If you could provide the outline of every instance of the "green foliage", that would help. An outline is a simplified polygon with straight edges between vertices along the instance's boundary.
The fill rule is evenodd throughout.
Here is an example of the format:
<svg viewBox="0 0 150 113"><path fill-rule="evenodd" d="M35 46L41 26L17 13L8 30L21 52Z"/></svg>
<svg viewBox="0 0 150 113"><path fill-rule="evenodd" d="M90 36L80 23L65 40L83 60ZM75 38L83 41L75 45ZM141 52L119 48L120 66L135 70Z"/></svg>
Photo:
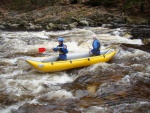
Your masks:
<svg viewBox="0 0 150 113"><path fill-rule="evenodd" d="M53 5L57 3L58 2L59 4L60 0L30 0L30 3L41 7L47 5Z"/></svg>
<svg viewBox="0 0 150 113"><path fill-rule="evenodd" d="M116 6L122 10L122 11L126 11L130 10L135 11L135 9L141 12L141 13L145 11L146 10L148 11L150 6L149 1L150 0L89 0L87 3L88 5L93 6L99 6L101 5L107 7L116 7ZM53 5L58 6L62 4L60 3L64 1L62 0L1 0L0 4L4 5L10 9L21 10L19 9L24 10L28 10L28 11L38 8L46 6L55 6Z"/></svg>
<svg viewBox="0 0 150 113"><path fill-rule="evenodd" d="M96 6L103 5L107 7L112 6L114 6L117 0L89 0L88 4L94 6Z"/></svg>
<svg viewBox="0 0 150 113"><path fill-rule="evenodd" d="M0 5L6 5L4 6L10 9L17 10L30 10L31 9L32 10L33 9L42 7L47 6L59 5L61 1L62 0L1 0Z"/></svg>
<svg viewBox="0 0 150 113"><path fill-rule="evenodd" d="M149 9L149 1L147 0L126 0L126 1L123 6L125 10L126 9L130 8L133 9L133 8L136 9L134 8L139 9L139 12L143 13L145 9L146 10L148 7Z"/></svg>
<svg viewBox="0 0 150 113"><path fill-rule="evenodd" d="M13 4L17 6L18 5L24 5L26 1L27 0L12 0Z"/></svg>
<svg viewBox="0 0 150 113"><path fill-rule="evenodd" d="M116 0L103 0L102 4L105 6L114 6L116 4Z"/></svg>
<svg viewBox="0 0 150 113"><path fill-rule="evenodd" d="M102 4L102 0L89 0L89 2L87 2L88 5L97 6Z"/></svg>
<svg viewBox="0 0 150 113"><path fill-rule="evenodd" d="M129 9L132 9L134 13L135 8L137 10L139 10L139 12L143 13L147 8L147 11L150 5L149 4L149 0L89 0L88 5L97 6L102 5L106 7L114 7L115 6L116 7L117 6L121 8L125 11ZM121 4L123 5L120 5Z"/></svg>
<svg viewBox="0 0 150 113"><path fill-rule="evenodd" d="M16 9L20 8L26 4L26 0L12 0L12 5L10 6L14 9Z"/></svg>
<svg viewBox="0 0 150 113"><path fill-rule="evenodd" d="M131 7L136 4L141 3L142 0L126 0L124 4L125 7ZM144 1L145 0L143 0L143 1Z"/></svg>

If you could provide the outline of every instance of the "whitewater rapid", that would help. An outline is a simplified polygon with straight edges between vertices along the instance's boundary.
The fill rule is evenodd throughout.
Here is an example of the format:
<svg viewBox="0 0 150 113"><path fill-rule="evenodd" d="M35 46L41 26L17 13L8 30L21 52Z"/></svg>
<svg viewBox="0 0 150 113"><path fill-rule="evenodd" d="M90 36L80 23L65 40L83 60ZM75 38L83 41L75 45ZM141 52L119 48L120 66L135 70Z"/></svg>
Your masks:
<svg viewBox="0 0 150 113"><path fill-rule="evenodd" d="M63 100L73 98L77 98L86 95L86 93L79 95L78 96L74 94L69 90L62 89L60 85L67 83L71 83L81 75L93 72L100 69L104 72L110 70L115 73L115 69L119 66L123 72L123 68L139 68L140 71L136 73L129 73L132 75L127 75L115 83L119 85L119 84L130 85L130 81L133 76L141 76L145 78L145 79L149 79L150 69L149 63L142 64L143 60L142 59L150 59L150 54L146 52L136 49L130 49L126 50L120 47L121 43L132 44L143 45L140 39L130 39L130 37L124 37L125 32L121 29L111 29L100 27L87 27L87 28L62 31L41 31L37 32L21 31L16 32L12 31L13 32L7 31L0 31L0 37L1 43L0 52L1 50L0 57L1 57L0 62L0 95L1 93L0 102L0 113L10 113L13 111L17 110L22 106L28 103L29 104L47 105L51 100L57 100L61 99ZM100 48L117 47L119 51L114 60L111 64L104 63L91 66L84 68L72 70L71 72L65 71L61 72L49 73L43 73L37 72L28 65L25 61L26 58L31 57L36 57L52 55L58 55L58 53L50 52L50 54L44 55L38 53L38 48L44 47L48 50L58 45L57 38L60 37L64 37L64 42L67 46L69 51L73 53L78 52L89 51L89 47L92 48L92 35L96 34L101 43L102 47ZM107 111L105 107L96 106L92 106L85 110L87 113L99 111L103 111L103 112ZM121 111L121 107L125 108L130 105L123 104L121 105L115 106L111 109L115 109L115 113ZM128 57L129 58L133 59L137 62L127 67L125 60L129 61ZM145 103L149 105L149 102L142 102L140 101L134 104L138 105ZM135 106L132 103L131 106Z"/></svg>

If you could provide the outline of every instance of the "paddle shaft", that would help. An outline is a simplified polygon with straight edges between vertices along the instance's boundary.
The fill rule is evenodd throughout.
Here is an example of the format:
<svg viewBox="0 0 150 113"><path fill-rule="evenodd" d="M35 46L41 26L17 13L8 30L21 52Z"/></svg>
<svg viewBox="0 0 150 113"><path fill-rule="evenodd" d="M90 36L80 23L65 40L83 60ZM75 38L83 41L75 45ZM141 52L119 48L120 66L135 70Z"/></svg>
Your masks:
<svg viewBox="0 0 150 113"><path fill-rule="evenodd" d="M42 47L44 48L39 48L38 51L40 53L42 53L46 51L46 48ZM56 47L59 48L64 48L62 47Z"/></svg>

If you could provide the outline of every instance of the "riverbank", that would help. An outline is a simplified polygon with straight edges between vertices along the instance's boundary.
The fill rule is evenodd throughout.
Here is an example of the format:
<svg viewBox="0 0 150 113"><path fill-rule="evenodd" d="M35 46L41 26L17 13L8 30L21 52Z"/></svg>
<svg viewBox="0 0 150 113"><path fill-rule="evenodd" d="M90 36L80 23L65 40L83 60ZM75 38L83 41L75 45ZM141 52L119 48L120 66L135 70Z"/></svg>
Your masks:
<svg viewBox="0 0 150 113"><path fill-rule="evenodd" d="M82 27L89 26L93 27L102 26L103 24L107 24L106 28L107 27L112 27L110 28L116 27L121 25L126 26L132 26L133 24L148 25L150 24L150 20L149 17L144 15L138 16L126 14L122 12L117 8L105 8L101 6L93 7L86 6L81 4L75 4L75 5L55 6L45 7L27 12L19 11L6 10L1 8L0 13L0 29L11 30L45 30L49 31L54 30L66 30L78 27Z"/></svg>
<svg viewBox="0 0 150 113"><path fill-rule="evenodd" d="M132 39L136 39L139 38L145 41L146 38L146 43L150 42L149 41L150 35L150 17L146 14L136 14L124 13L117 7L108 8L101 6L92 7L81 4L71 4L69 5L49 6L44 7L29 11L22 10L18 11L16 10L8 10L0 8L0 28L1 30L20 31L44 31L42 30L48 31L69 30L76 28L91 27L104 27L113 29L114 28L123 28L127 34L132 35Z"/></svg>

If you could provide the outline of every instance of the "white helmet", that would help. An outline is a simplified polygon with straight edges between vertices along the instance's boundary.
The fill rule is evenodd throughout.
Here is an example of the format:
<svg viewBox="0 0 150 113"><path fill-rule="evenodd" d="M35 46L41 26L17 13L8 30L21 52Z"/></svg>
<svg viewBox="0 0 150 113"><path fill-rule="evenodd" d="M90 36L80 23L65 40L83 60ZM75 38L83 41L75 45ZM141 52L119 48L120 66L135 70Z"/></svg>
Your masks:
<svg viewBox="0 0 150 113"><path fill-rule="evenodd" d="M98 37L95 35L93 35L93 39L96 39Z"/></svg>

